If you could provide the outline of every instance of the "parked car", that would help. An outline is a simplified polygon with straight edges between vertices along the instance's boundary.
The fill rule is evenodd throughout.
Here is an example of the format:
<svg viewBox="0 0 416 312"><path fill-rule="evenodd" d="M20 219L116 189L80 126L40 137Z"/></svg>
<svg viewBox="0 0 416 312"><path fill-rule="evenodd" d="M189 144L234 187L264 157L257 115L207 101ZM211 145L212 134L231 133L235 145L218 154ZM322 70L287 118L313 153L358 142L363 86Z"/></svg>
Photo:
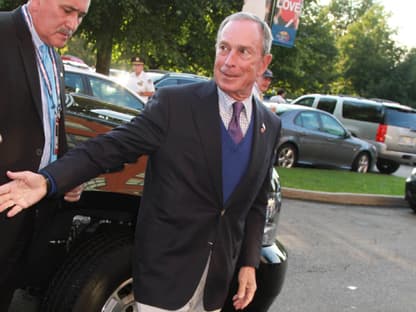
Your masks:
<svg viewBox="0 0 416 312"><path fill-rule="evenodd" d="M405 187L405 198L409 204L412 209L416 212L416 166L412 171L410 176L406 178Z"/></svg>
<svg viewBox="0 0 416 312"><path fill-rule="evenodd" d="M374 146L363 140L353 137L345 127L332 115L323 111L299 105L291 104L278 104L276 107L276 112L280 117L282 121L282 134L278 148L276 161L279 166L289 168L301 163L314 165L347 168L362 173L368 172L376 159L376 150Z"/></svg>
<svg viewBox="0 0 416 312"><path fill-rule="evenodd" d="M147 157L142 156L133 163L126 164L113 172L104 174L87 182L81 200L75 203L66 203L50 221L50 226L44 228L34 243L34 252L27 264L30 274L25 282L28 289L41 295L43 299L39 312L73 312L96 311L112 312L125 311L136 311L132 287L131 258L136 221L143 187ZM261 254L261 263L257 271L258 288L253 302L245 311L266 312L282 288L287 266L287 253L284 247L276 238L277 224L281 208L281 197L280 182L276 173L273 177L269 200ZM110 99L103 101L96 97L77 92L71 92L66 95L67 116L66 121L67 138L70 148L87 139L106 132L140 114L140 110L134 110L123 104L119 105L110 104ZM235 279L227 303L231 302L231 296L235 294ZM231 306L225 305L223 312L235 311ZM86 78L97 77L93 74ZM82 80L86 77L82 73Z"/></svg>
<svg viewBox="0 0 416 312"><path fill-rule="evenodd" d="M117 81L107 76L95 72L89 69L81 68L72 65L64 62L65 70L65 85L68 92L72 94L77 94L79 98L89 99L93 101L98 101L106 103L125 107L136 110L142 110L145 104L143 102L136 93L127 88Z"/></svg>
<svg viewBox="0 0 416 312"><path fill-rule="evenodd" d="M209 80L209 78L202 76L193 74L183 73L169 72L154 81L155 90L162 87L180 85L205 81Z"/></svg>
<svg viewBox="0 0 416 312"><path fill-rule="evenodd" d="M292 103L317 108L323 110L335 115L353 135L365 140L376 146L378 157L376 164L378 170L382 173L390 174L394 172L399 168L400 164L410 165L412 166L416 165L416 110L404 105L383 100L371 100L360 98L345 96L313 94L308 94L295 99Z"/></svg>

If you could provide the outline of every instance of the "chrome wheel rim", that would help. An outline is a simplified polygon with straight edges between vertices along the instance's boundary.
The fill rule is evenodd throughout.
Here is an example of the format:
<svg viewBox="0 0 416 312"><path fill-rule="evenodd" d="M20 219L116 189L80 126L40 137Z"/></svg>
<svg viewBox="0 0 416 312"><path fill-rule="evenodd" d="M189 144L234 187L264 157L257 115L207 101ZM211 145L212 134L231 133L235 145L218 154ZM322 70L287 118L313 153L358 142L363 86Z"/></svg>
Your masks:
<svg viewBox="0 0 416 312"><path fill-rule="evenodd" d="M290 168L294 166L295 160L295 153L292 148L288 147L284 147L279 151L278 158L278 166L286 168Z"/></svg>
<svg viewBox="0 0 416 312"><path fill-rule="evenodd" d="M106 302L100 312L138 312L137 305L134 298L133 289L133 279L131 278L122 283L110 296Z"/></svg>
<svg viewBox="0 0 416 312"><path fill-rule="evenodd" d="M369 159L367 155L362 155L359 159L358 161L357 172L362 173L366 173L368 171L369 165Z"/></svg>

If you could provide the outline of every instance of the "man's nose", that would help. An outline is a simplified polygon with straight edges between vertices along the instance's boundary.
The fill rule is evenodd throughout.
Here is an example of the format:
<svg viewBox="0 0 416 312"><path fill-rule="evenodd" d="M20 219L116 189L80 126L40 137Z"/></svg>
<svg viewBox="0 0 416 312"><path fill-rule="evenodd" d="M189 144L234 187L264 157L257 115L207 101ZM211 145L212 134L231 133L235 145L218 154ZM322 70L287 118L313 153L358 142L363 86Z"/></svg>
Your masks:
<svg viewBox="0 0 416 312"><path fill-rule="evenodd" d="M229 65L233 65L235 62L237 55L237 51L232 49L231 49L229 53L227 55L225 59L225 64Z"/></svg>

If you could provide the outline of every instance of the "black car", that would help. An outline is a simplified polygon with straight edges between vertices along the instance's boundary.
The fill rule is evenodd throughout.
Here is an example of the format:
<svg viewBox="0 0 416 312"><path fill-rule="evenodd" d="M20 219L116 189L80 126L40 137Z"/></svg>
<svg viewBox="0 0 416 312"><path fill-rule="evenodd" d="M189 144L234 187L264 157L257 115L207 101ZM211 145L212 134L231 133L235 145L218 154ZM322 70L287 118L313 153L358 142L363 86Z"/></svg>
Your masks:
<svg viewBox="0 0 416 312"><path fill-rule="evenodd" d="M143 188L147 157L142 156L134 163L125 164L123 167L95 178L85 184L85 190L80 201L76 203L65 203L50 222L50 226L43 229L34 245L34 252L27 265L30 275L25 282L26 288L43 298L39 312L74 312L97 311L111 312L122 311L136 311L132 288L131 259L136 218ZM275 239L281 204L280 182L276 173L273 178L273 188L270 193L260 266L257 270L257 279L258 289L253 302L245 311L266 312L282 288L287 266L287 253L283 245ZM128 121L141 112L126 106L111 104L109 100L101 101L96 97L78 92L71 86L66 86L73 91L66 94L67 115L65 120L68 142L71 147L87 139L108 131L112 128ZM223 312L234 311L231 302L237 285L235 279Z"/></svg>
<svg viewBox="0 0 416 312"><path fill-rule="evenodd" d="M416 212L416 166L412 171L410 176L406 178L405 189L405 198L409 204L412 209Z"/></svg>

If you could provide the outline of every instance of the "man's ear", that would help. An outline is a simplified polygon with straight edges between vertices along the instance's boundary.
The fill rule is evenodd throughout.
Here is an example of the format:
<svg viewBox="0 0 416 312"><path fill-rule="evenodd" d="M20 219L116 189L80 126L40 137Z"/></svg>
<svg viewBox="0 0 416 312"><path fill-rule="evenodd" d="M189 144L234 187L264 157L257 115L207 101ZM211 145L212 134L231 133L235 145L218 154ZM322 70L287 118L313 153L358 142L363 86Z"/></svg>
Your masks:
<svg viewBox="0 0 416 312"><path fill-rule="evenodd" d="M260 75L262 75L266 70L269 66L272 60L272 54L268 53L263 56L262 63L262 67L260 71Z"/></svg>

